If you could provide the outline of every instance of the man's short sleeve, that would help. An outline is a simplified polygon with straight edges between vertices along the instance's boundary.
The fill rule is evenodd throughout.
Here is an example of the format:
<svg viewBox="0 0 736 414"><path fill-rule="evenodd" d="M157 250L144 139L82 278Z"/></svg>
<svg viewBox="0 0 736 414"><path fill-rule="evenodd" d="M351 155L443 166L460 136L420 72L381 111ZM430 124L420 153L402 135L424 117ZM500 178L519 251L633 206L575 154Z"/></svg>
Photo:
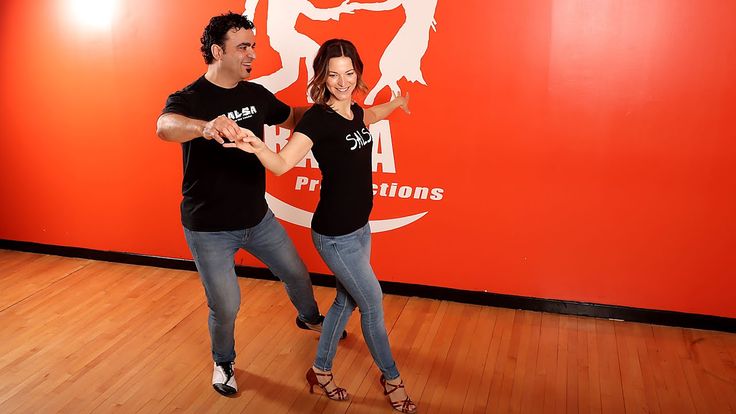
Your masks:
<svg viewBox="0 0 736 414"><path fill-rule="evenodd" d="M281 101L277 98L268 90L261 86L267 103L268 111L265 117L265 123L269 125L277 125L283 123L288 119L291 112L291 107Z"/></svg>
<svg viewBox="0 0 736 414"><path fill-rule="evenodd" d="M192 113L190 100L186 98L190 95L183 91L178 91L168 96L164 109L162 110L162 114L171 113L178 114L186 116L191 116L191 112Z"/></svg>

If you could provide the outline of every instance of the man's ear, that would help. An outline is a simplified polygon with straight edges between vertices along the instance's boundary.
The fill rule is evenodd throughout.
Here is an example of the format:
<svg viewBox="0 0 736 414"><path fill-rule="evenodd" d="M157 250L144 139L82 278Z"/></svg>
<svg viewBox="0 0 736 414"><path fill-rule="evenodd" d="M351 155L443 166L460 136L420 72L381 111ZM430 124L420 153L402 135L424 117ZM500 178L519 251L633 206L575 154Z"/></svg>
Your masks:
<svg viewBox="0 0 736 414"><path fill-rule="evenodd" d="M211 52L215 60L219 60L221 59L223 54L224 54L224 50L218 45L214 43L211 47Z"/></svg>

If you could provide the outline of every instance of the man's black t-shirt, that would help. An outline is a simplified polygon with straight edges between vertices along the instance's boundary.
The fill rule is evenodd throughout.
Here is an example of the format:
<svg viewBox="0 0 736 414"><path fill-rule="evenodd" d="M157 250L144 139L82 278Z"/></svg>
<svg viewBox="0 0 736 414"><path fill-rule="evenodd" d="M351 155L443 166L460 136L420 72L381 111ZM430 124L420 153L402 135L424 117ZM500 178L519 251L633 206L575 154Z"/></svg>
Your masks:
<svg viewBox="0 0 736 414"><path fill-rule="evenodd" d="M309 137L313 142L312 150L322 173L322 179L319 202L312 220L312 229L318 233L329 236L337 236L347 234L359 229L367 223L372 207L373 190L372 185L372 138L363 121L363 109L355 103L351 106L354 120L348 120L324 105L314 105L306 113L295 129Z"/></svg>
<svg viewBox="0 0 736 414"><path fill-rule="evenodd" d="M182 224L192 231L226 231L252 227L261 221L267 210L265 199L265 170L255 155L236 149L225 148L215 141L199 137L182 144L184 174L182 186L183 199L181 205ZM280 101L261 85L242 81L230 89L220 87L210 82L202 76L187 87L170 95L167 100L163 113L176 113L190 118L209 121L222 114L237 122L239 126L249 129L258 136L263 137L264 124L274 125L284 122L290 114L290 107Z"/></svg>

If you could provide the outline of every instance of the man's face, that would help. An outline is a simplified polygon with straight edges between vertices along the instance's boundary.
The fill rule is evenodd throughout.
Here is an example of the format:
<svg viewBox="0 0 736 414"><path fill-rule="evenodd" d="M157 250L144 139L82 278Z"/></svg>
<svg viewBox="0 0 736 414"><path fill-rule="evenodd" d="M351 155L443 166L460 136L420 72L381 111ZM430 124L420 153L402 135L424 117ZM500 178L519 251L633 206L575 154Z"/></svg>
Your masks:
<svg viewBox="0 0 736 414"><path fill-rule="evenodd" d="M224 44L224 52L221 59L220 65L223 70L234 75L237 75L239 79L249 79L252 68L252 62L256 59L255 46L255 37L253 30L237 29L231 29Z"/></svg>

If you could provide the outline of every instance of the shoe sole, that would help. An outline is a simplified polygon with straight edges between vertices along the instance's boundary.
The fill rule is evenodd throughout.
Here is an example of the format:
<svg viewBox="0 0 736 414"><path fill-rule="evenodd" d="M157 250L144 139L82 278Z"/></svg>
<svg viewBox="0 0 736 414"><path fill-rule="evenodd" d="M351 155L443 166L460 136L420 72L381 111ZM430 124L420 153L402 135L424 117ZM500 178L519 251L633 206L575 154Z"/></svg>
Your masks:
<svg viewBox="0 0 736 414"><path fill-rule="evenodd" d="M219 393L222 395L227 396L231 396L237 393L237 390L232 387L225 384L213 384L213 388Z"/></svg>
<svg viewBox="0 0 736 414"><path fill-rule="evenodd" d="M322 332L311 328L303 321L297 317L296 319L296 323L297 327L304 330L308 330L320 333ZM347 338L348 334L346 330L343 330L342 334L341 335L340 340L343 340Z"/></svg>

